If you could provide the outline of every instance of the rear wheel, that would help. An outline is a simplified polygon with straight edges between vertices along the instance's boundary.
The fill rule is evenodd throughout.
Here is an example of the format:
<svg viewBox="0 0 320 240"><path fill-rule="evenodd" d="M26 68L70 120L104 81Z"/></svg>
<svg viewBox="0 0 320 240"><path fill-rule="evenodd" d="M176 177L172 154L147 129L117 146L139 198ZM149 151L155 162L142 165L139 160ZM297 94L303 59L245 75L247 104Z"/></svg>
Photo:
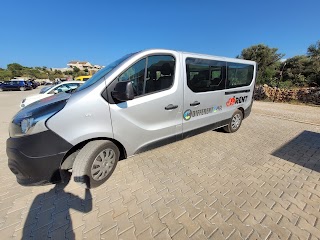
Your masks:
<svg viewBox="0 0 320 240"><path fill-rule="evenodd" d="M4 91L2 90L4 89L0 88L0 92Z"/></svg>
<svg viewBox="0 0 320 240"><path fill-rule="evenodd" d="M80 151L77 156L74 162L73 167L73 175L74 181L78 183L82 186L86 188L94 188L99 186L105 182L112 174L116 167L120 154L118 147L112 142L107 140L96 140L86 144Z"/></svg>
<svg viewBox="0 0 320 240"><path fill-rule="evenodd" d="M237 109L232 116L228 125L223 128L225 132L231 133L235 132L240 128L243 118L243 112L238 109Z"/></svg>
<svg viewBox="0 0 320 240"><path fill-rule="evenodd" d="M20 87L20 89L19 87L20 91L25 91L27 89L24 87Z"/></svg>

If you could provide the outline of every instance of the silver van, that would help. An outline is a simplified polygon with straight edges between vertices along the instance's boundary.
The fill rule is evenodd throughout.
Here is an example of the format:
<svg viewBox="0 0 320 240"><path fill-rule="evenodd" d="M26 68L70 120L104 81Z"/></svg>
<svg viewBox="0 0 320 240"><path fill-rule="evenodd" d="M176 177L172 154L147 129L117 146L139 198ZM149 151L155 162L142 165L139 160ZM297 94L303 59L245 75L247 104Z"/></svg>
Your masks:
<svg viewBox="0 0 320 240"><path fill-rule="evenodd" d="M223 127L226 132L234 132L238 130L243 119L250 115L256 74L256 63L251 61L161 49L151 49L127 55L102 69L73 93L61 93L41 100L29 105L16 114L9 127L10 137L7 142L8 165L21 185L37 185L60 182L65 171L72 172L74 180L88 188L97 187L107 180L114 170L119 159L123 159L141 152L209 130Z"/></svg>

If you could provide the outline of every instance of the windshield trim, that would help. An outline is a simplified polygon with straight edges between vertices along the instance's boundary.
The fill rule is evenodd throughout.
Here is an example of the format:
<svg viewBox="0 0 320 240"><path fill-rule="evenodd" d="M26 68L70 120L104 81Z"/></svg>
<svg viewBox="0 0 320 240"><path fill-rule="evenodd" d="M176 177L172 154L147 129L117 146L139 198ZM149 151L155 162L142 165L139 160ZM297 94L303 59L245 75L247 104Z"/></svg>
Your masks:
<svg viewBox="0 0 320 240"><path fill-rule="evenodd" d="M80 87L79 86L75 92L78 92L90 87L98 82L104 77L110 73L114 70L120 65L124 62L131 57L137 53L130 53L111 63L96 73L88 80L82 85Z"/></svg>

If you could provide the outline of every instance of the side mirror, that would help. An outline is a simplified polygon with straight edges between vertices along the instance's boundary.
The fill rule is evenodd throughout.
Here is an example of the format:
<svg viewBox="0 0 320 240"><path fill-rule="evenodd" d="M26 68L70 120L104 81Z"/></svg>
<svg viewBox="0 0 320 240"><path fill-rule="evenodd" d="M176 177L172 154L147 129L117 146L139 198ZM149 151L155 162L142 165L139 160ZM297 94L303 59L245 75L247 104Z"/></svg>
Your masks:
<svg viewBox="0 0 320 240"><path fill-rule="evenodd" d="M114 91L111 92L112 97L119 101L124 102L122 101L132 100L134 97L134 92L133 87L131 81L126 81L128 82L118 82L115 87Z"/></svg>
<svg viewBox="0 0 320 240"><path fill-rule="evenodd" d="M58 90L54 90L54 94L60 93L58 91Z"/></svg>

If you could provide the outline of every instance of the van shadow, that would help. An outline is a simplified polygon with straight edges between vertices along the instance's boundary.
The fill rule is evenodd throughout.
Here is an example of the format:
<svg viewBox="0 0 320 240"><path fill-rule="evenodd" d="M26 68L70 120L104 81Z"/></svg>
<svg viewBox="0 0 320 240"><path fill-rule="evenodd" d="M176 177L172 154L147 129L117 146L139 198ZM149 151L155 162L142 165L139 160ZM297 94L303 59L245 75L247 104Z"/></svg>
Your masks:
<svg viewBox="0 0 320 240"><path fill-rule="evenodd" d="M84 194L83 198L68 192L64 190L70 180L70 176L68 176L64 183L57 184L49 191L45 193L42 193L35 197L31 206L30 207L23 229L22 235L22 239L75 239L75 235L73 231L73 226L71 218L71 214L74 214L77 211L81 213L89 213L92 209L92 196L90 190L86 189L81 189ZM70 210L76 210L71 213L70 214Z"/></svg>
<svg viewBox="0 0 320 240"><path fill-rule="evenodd" d="M298 135L290 141L285 144L273 152L272 155L274 156L291 162L318 172L320 172L320 133L313 132L309 131L304 131Z"/></svg>

